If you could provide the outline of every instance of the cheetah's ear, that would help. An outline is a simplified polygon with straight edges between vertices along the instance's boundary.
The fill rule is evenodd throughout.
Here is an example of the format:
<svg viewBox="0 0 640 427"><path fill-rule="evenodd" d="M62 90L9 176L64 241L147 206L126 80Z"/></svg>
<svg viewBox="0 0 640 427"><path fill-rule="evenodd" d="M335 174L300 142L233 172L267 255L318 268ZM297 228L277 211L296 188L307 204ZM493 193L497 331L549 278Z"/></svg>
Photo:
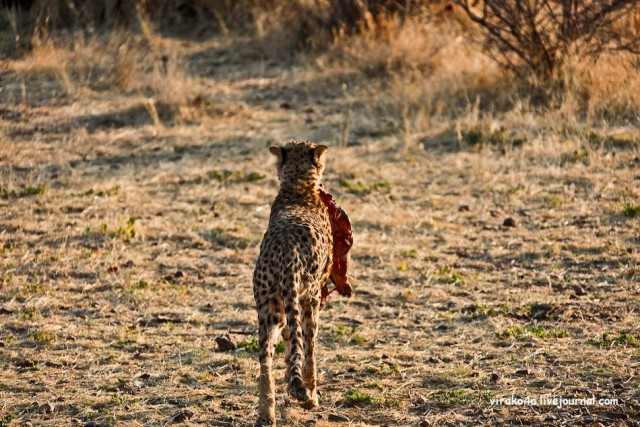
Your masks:
<svg viewBox="0 0 640 427"><path fill-rule="evenodd" d="M313 160L315 165L319 166L323 164L325 159L328 148L326 145L317 145L313 150Z"/></svg>
<svg viewBox="0 0 640 427"><path fill-rule="evenodd" d="M281 155L281 148L276 146L271 146L269 149L270 153L278 157L282 156Z"/></svg>
<svg viewBox="0 0 640 427"><path fill-rule="evenodd" d="M273 146L271 146L269 150L270 152L278 158L277 167L280 168L284 164L286 157L287 152L286 151L283 147Z"/></svg>

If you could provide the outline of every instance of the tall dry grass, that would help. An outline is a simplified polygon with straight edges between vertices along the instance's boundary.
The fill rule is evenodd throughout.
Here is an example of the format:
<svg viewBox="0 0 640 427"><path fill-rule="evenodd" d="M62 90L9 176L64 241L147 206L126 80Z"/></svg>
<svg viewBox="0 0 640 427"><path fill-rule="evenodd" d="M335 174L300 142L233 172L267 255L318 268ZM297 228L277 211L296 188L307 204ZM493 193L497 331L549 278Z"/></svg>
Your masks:
<svg viewBox="0 0 640 427"><path fill-rule="evenodd" d="M611 124L622 123L637 123L640 119L640 97L636 94L640 93L640 57L629 53L617 53L604 55L594 59L574 57L570 59L563 69L562 77L565 88L564 101L568 104L573 105L573 113L593 122L607 122Z"/></svg>
<svg viewBox="0 0 640 427"><path fill-rule="evenodd" d="M26 54L10 65L19 75L51 75L69 96L98 95L106 91L141 95L145 105L169 105L182 117L193 116L192 100L199 94L187 69L186 58L179 56L179 40L167 34L180 29L191 19L189 34L200 28L212 30L207 37L243 40L242 50L237 48L238 62L268 59L288 68L293 64L330 77L317 79L318 84L333 85L350 84L350 108L363 110L369 121L382 117L389 122L382 129L406 139L415 139L451 126L466 127L483 121L494 121L498 115L513 117L513 112L547 115L556 110L560 119L567 117L596 124L605 121L609 124L639 123L640 102L635 95L640 83L639 57L628 52L613 52L592 59L575 55L565 60L552 81L538 82L534 75L522 81L483 53L471 39L479 34L474 25L446 1L419 3L408 9L409 2L371 2L367 8L364 3L347 0L297 0L289 2L250 0L236 2L200 0L180 9L179 2L165 2L165 13L159 13L158 2L141 3L131 0L131 10L120 11L112 4L97 2L90 11L68 11L61 2L35 3L36 25ZM4 33L3 40L25 38L21 28L26 18L8 9L4 16L12 23ZM50 13L59 20L69 19L74 30L46 30L54 27L44 13ZM83 27L81 21L94 23L101 12L107 22L100 31ZM252 54L243 58L248 47Z"/></svg>
<svg viewBox="0 0 640 427"><path fill-rule="evenodd" d="M95 99L117 95L138 97L140 106L148 110L154 122L158 122L157 109L167 110L173 118L191 120L195 117L192 101L197 95L192 78L186 73L186 62L179 50L174 48L178 41L160 35L145 14L138 14L139 31L125 30L104 33L89 33L77 30L70 33L50 32L43 28L37 29L31 38L29 52L21 58L10 61L9 68L24 79L43 82L50 81L56 82L59 88L69 99Z"/></svg>

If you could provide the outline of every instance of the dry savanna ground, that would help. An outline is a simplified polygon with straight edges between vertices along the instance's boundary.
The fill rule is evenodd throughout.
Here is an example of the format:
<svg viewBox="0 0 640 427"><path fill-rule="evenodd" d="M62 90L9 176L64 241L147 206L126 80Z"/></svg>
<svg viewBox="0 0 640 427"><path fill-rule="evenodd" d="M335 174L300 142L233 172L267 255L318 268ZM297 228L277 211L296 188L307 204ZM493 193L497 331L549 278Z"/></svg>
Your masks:
<svg viewBox="0 0 640 427"><path fill-rule="evenodd" d="M211 425L252 425L257 415L256 317L251 288L252 271L277 185L269 144L294 139L310 139L330 146L325 183L353 219L355 234L352 271L355 293L351 300L332 295L321 315L318 356L320 409L305 412L287 400L280 380L276 402L280 425L637 425L640 414L640 132L632 125L575 118L569 110L541 113L520 105L508 111L496 111L480 97L459 95L465 81L490 82L494 69L486 57L468 55L456 37L432 52L427 87L415 78L425 70L403 69L382 77L360 65L365 54L383 62L394 52L372 49L368 41L332 55L353 60L346 65L320 55L291 58L256 54L245 37L219 36L196 40L156 34L145 28L138 37L110 34L60 44L38 39L29 52L9 57L0 65L0 425L60 426ZM491 399L511 397L617 398L618 406L492 406ZM409 56L412 46L432 43L405 34L394 48ZM215 339L228 334L237 349L221 352ZM457 87L452 108L443 87ZM284 376L282 355L276 359L277 378Z"/></svg>

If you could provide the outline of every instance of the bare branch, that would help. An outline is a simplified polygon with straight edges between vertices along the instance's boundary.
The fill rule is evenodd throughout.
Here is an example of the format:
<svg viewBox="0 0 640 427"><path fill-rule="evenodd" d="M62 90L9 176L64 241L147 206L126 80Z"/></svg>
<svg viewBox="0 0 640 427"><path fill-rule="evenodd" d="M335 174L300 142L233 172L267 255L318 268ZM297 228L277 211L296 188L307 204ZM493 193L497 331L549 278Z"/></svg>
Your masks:
<svg viewBox="0 0 640 427"><path fill-rule="evenodd" d="M529 69L541 80L552 78L571 52L575 50L581 54L596 57L602 53L622 50L634 53L640 49L640 34L625 30L626 26L622 22L629 14L638 12L637 0L483 0L481 6L472 6L469 0L453 0L485 33L484 51L493 59L508 70L523 74L521 69Z"/></svg>

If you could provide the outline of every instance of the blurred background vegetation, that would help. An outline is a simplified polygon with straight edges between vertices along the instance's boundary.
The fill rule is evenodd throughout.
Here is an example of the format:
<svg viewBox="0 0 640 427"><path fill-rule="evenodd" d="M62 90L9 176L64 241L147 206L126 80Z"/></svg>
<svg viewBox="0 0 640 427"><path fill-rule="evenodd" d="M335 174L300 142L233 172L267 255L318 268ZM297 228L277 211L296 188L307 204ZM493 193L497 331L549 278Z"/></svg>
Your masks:
<svg viewBox="0 0 640 427"><path fill-rule="evenodd" d="M476 0L432 1L410 0L145 0L54 0L4 1L0 21L0 53L16 64L3 66L28 77L44 72L56 78L68 95L76 95L81 87L91 91L117 90L125 93L135 91L155 96L157 101L185 106L199 96L186 80L195 64L179 56L167 40L192 40L229 39L238 64L259 61L287 66L310 66L326 75L325 84L353 84L370 87L370 96L359 100L395 119L391 127L417 133L431 126L433 118L469 118L484 114L517 113L559 113L562 118L597 125L634 125L638 123L640 15L636 0L530 0L516 1Z"/></svg>

